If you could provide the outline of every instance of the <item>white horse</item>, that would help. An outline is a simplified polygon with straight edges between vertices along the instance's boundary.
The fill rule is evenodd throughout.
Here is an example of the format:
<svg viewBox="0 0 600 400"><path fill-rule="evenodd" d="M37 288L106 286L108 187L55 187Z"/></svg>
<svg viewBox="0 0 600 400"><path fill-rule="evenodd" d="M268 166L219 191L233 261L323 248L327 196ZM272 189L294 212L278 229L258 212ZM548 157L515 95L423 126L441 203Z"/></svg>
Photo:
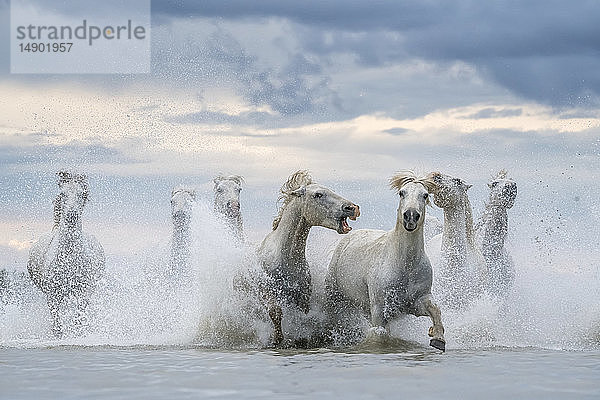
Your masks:
<svg viewBox="0 0 600 400"><path fill-rule="evenodd" d="M32 246L27 267L31 278L35 284L46 296L52 319L52 332L59 337L63 332L60 311L62 305L67 298L75 298L79 318L76 322L81 323L79 319L84 317L90 294L103 274L105 267L105 259L104 250L94 236L83 231L82 226L82 213L88 198L88 184L86 176L64 171L57 173L60 192L54 202L54 225L51 232L44 235Z"/></svg>
<svg viewBox="0 0 600 400"><path fill-rule="evenodd" d="M357 230L342 239L334 252L326 279L327 308L331 310L343 303L361 310L370 317L371 327L370 333L387 335L389 322L401 314L412 314L416 316L429 316L434 324L429 328L430 345L443 351L445 350L444 330L439 309L432 299L431 291L432 283L432 267L424 250L423 225L430 191L434 185L431 174L420 178L407 170L393 176L390 181L391 187L397 190L400 198L395 228L389 232L378 230Z"/></svg>
<svg viewBox="0 0 600 400"><path fill-rule="evenodd" d="M284 337L281 325L283 304L294 306L305 313L309 312L312 288L309 266L305 257L306 242L311 227L320 226L334 230L341 234L345 234L351 231L346 218L354 220L360 215L359 206L343 198L324 186L314 183L307 171L298 171L292 175L282 187L280 198L283 202L279 210L279 215L273 220L273 231L266 236L257 250L258 259L266 275L266 281L259 283L262 300L264 301L274 326L274 345L281 345Z"/></svg>
<svg viewBox="0 0 600 400"><path fill-rule="evenodd" d="M432 176L435 183L433 191L435 205L443 209L444 213L444 224L443 233L431 239L427 246L428 253L432 258L433 264L436 271L436 280L435 289L442 291L440 300L442 304L451 308L462 308L482 292L487 278L487 272L485 262L480 251L476 246L473 227L472 210L468 196L466 191L472 186L466 184L460 179L437 173Z"/></svg>
<svg viewBox="0 0 600 400"><path fill-rule="evenodd" d="M504 245L508 230L508 217L507 210L513 206L517 195L517 185L513 180L507 177L507 172L503 169L488 184L490 194L483 213L476 226L477 241L480 247L487 265L488 275L487 289L491 294L500 295L506 294L514 282L515 274L513 260Z"/></svg>
<svg viewBox="0 0 600 400"><path fill-rule="evenodd" d="M234 235L240 242L244 242L243 223L240 204L240 194L244 180L242 176L236 175L225 176L220 175L213 179L215 196L214 203L214 210L223 216L228 226L232 231Z"/></svg>
<svg viewBox="0 0 600 400"><path fill-rule="evenodd" d="M190 261L191 255L190 247L191 243L190 225L192 217L192 207L196 197L195 189L181 185L172 189L171 198L171 215L173 223L173 229L171 245L171 257L170 261L171 273L174 274L181 272L186 271Z"/></svg>

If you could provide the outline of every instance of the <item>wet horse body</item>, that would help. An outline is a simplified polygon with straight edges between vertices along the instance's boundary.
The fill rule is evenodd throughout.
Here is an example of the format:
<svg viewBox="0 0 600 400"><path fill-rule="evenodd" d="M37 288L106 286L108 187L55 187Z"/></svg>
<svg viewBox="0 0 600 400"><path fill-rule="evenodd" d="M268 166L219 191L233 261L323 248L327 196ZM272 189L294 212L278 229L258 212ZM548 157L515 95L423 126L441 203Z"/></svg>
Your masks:
<svg viewBox="0 0 600 400"><path fill-rule="evenodd" d="M488 184L490 195L485 207L485 210L476 227L477 240L485 260L489 275L486 290L490 293L496 295L505 295L512 286L515 278L514 264L512 258L505 246L505 242L508 232L508 215L507 210L513 206L517 195L517 186L515 182L507 177L507 172L503 170Z"/></svg>
<svg viewBox="0 0 600 400"><path fill-rule="evenodd" d="M181 273L188 270L191 257L191 233L190 228L192 217L192 208L196 198L196 193L194 189L183 185L179 185L172 190L171 197L171 214L173 225L173 229L171 243L171 255L170 262L171 274Z"/></svg>
<svg viewBox="0 0 600 400"><path fill-rule="evenodd" d="M436 290L440 291L440 299L442 304L449 308L464 308L475 298L483 292L487 279L487 271L484 258L476 245L473 225L472 210L467 193L467 191L471 186L464 183L461 179L437 173L433 178L435 183L434 196L434 204L444 210L444 222L443 233L432 238L427 244L427 248L431 256L436 274Z"/></svg>
<svg viewBox="0 0 600 400"><path fill-rule="evenodd" d="M54 203L54 225L51 232L42 236L32 247L27 265L28 271L33 282L46 296L52 319L52 331L58 336L62 335L63 329L60 314L61 307L68 298L75 298L78 315L78 324L84 318L89 298L99 280L104 273L105 263L105 257L103 249L94 236L83 231L82 226L82 212L88 196L88 189L87 178L83 175L63 171L58 173L58 183L61 190Z"/></svg>
<svg viewBox="0 0 600 400"><path fill-rule="evenodd" d="M347 223L346 218L356 219L360 214L359 207L338 195L326 187L314 183L306 171L298 171L290 177L281 190L283 203L278 216L273 223L273 231L268 234L257 249L258 259L266 276L265 280L259 284L262 297L274 326L274 343L279 346L283 340L283 333L281 325L282 313L282 305L291 305L306 313L310 310L310 299L312 291L310 270L305 253L306 243L311 226L320 226L335 230L342 235L352 230Z"/></svg>
<svg viewBox="0 0 600 400"><path fill-rule="evenodd" d="M327 309L333 310L343 303L361 310L370 318L371 333L380 334L387 334L389 323L401 314L412 314L416 316L429 316L433 324L429 331L431 345L439 349L445 350L444 330L441 319L441 314L431 295L431 289L433 276L430 262L424 250L423 227L425 216L425 206L428 201L428 188L433 184L430 178L418 178L411 173L406 172L395 175L390 184L399 191L400 199L395 228L388 232L377 230L357 230L342 239L335 251L326 278Z"/></svg>

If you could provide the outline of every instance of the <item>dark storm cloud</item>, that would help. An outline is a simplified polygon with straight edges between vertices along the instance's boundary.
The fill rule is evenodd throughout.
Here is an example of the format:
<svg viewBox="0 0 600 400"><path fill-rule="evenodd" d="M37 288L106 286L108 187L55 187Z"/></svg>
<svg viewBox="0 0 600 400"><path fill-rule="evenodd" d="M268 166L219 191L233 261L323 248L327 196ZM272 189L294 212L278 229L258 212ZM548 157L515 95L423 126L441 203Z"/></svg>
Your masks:
<svg viewBox="0 0 600 400"><path fill-rule="evenodd" d="M226 1L212 0L199 2L192 0L153 0L152 5L153 14L180 17L199 16L223 18L247 18L276 17L287 18L300 23L310 25L317 25L327 29L360 30L367 30L378 29L382 27L407 28L413 28L425 25L434 24L438 15L443 15L445 11L450 11L451 6L441 3L432 7L431 2L415 1L408 2L394 1L375 1L353 0L321 1L289 1L267 0L256 2L241 0ZM432 13L433 9L438 12Z"/></svg>
<svg viewBox="0 0 600 400"><path fill-rule="evenodd" d="M583 0L568 2L554 0L544 1L471 0L445 1L305 1L265 0L261 2L208 0L200 2L191 0L152 0L153 40L153 79L173 79L180 84L200 85L212 79L220 85L233 85L253 105L268 105L283 116L314 115L351 117L355 112L341 108L340 94L329 85L331 78L323 70L341 54L350 54L359 68L391 65L416 59L431 61L442 68L449 68L456 60L472 65L485 78L524 98L556 106L595 106L600 104L600 56L600 2ZM160 28L166 26L178 31L181 21L194 21L189 17L202 17L215 22L215 26L224 21L235 23L260 23L279 18L293 22L287 34L299 42L299 46L271 65L257 63L256 55L248 52L235 38L241 33L230 34L219 29L211 38L184 42L162 35ZM9 39L8 0L0 0L0 14L5 22L3 30ZM2 72L8 71L8 40L0 43ZM54 10L61 10L61 4L48 0L37 0ZM109 84L118 79L85 76L86 82L102 80ZM80 7L95 7L95 3L85 1ZM125 82L146 79L126 77ZM32 76L12 79L42 79ZM111 7L102 6L102 12L109 12ZM85 79L71 76L56 79Z"/></svg>
<svg viewBox="0 0 600 400"><path fill-rule="evenodd" d="M495 1L380 1L376 2L354 1L303 2L293 1L273 1L251 2L243 0L224 2L215 0L200 2L186 1L154 0L153 11L156 15L178 17L191 16L218 17L229 19L247 19L265 17L281 17L309 27L301 36L307 51L322 55L350 52L356 55L359 62L365 65L378 65L416 57L439 62L459 60L475 65L483 74L519 95L548 104L563 106L575 106L596 104L600 89L600 58L596 56L600 50L600 3L592 1L535 1L523 2L499 0Z"/></svg>
<svg viewBox="0 0 600 400"><path fill-rule="evenodd" d="M168 32L157 30L153 55L153 73L158 77L177 81L184 85L192 85L201 89L203 85L209 85L217 82L224 87L233 87L250 103L257 106L268 105L282 116L293 116L311 113L323 113L328 107L335 106L336 93L327 86L327 78L321 75L321 66L300 53L291 54L275 66L264 66L259 64L256 57L248 53L233 35L218 28L214 32L206 37L200 35L192 34L181 43L171 43ZM226 116L213 115L217 124ZM197 116L206 120L210 115L205 113Z"/></svg>

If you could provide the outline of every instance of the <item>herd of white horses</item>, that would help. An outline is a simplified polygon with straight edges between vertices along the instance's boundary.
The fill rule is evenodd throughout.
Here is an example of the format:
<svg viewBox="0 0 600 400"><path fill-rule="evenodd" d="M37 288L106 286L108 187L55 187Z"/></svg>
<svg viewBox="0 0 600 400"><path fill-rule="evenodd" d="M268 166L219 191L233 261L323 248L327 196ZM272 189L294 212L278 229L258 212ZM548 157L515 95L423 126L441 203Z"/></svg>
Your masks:
<svg viewBox="0 0 600 400"><path fill-rule="evenodd" d="M507 210L513 206L517 192L517 185L503 170L489 182L489 196L482 217L475 224L467 192L470 186L460 179L436 172L420 177L409 171L398 172L390 180L390 187L399 194L395 228L390 231L367 229L352 230L347 221L360 217L359 206L313 180L306 171L297 171L281 186L280 207L272 229L255 249L263 273L231 283L233 287L249 296L257 296L273 324L272 344L279 347L285 342L282 327L283 309L291 307L309 313L313 283L306 255L306 245L311 226L330 228L343 236L333 253L325 280L325 309L333 327L342 310L350 308L361 311L370 321L371 327L367 335L388 336L390 322L402 314L430 317L432 324L428 332L431 346L444 351L445 343L441 312L432 295L432 284L444 289L438 301L445 308L463 308L484 293L500 297L506 295L514 279L514 266L505 246L508 224ZM76 308L75 319L85 320L89 299L105 269L105 255L102 247L95 237L83 230L82 215L88 196L88 178L84 175L62 170L57 175L60 192L54 201L54 224L51 232L42 236L31 248L27 269L33 282L46 296L52 320L52 332L58 336L62 336L61 305L67 298L75 299ZM172 190L171 199L173 228L169 272L174 274L186 270L192 260L191 244L194 239L190 229L196 193L192 187L178 186ZM245 181L241 176L233 175L214 178L214 211L221 216L241 245L245 240L239 194ZM426 209L432 202L444 211L443 224L436 217L426 216Z"/></svg>

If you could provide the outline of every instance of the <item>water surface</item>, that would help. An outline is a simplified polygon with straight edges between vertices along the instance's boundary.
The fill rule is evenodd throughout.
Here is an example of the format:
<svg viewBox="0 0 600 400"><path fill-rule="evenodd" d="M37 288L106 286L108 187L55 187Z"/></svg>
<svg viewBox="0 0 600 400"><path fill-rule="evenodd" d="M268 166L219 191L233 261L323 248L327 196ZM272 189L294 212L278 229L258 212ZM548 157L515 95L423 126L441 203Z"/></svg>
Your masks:
<svg viewBox="0 0 600 400"><path fill-rule="evenodd" d="M532 349L512 349L498 348L474 350L451 350L444 354L417 346L410 348L382 348L371 353L322 349L309 351L220 351L196 347L95 347L64 346L31 349L0 348L0 397L8 399L49 399L110 398L121 399L174 398L227 398L246 399L269 398L342 398L346 399L405 398L432 398L493 399L497 398L596 399L600 397L600 351L581 352Z"/></svg>

